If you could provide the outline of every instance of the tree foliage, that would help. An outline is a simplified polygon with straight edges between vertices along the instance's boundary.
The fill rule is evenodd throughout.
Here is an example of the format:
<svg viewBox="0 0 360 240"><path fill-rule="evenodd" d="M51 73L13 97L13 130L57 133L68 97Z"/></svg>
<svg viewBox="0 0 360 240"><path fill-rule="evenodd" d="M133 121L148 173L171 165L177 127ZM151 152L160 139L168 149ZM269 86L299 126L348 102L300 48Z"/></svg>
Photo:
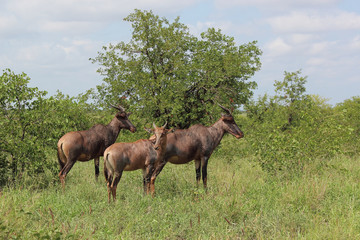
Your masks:
<svg viewBox="0 0 360 240"><path fill-rule="evenodd" d="M327 164L328 160L340 154L354 155L359 153L359 137L358 133L359 125L355 119L359 119L358 111L360 107L359 97L348 100L334 108L327 104L325 99L315 95L308 95L305 88L306 78L299 75L302 72L298 71L293 73L284 72L284 81L276 81L274 85L276 89L277 95L270 97L266 95L261 97L256 101L249 102L246 106L247 114L248 118L244 119L245 130L249 147L245 149L251 154L255 153L257 160L264 169L272 173L276 174L280 173L284 174L299 173L309 164L316 160L323 160L322 163Z"/></svg>
<svg viewBox="0 0 360 240"><path fill-rule="evenodd" d="M276 99L286 107L287 117L287 122L283 125L282 130L285 130L290 127L293 123L294 118L299 108L301 108L302 101L308 96L304 94L306 90L305 85L307 81L307 77L300 76L302 70L299 70L295 72L284 72L284 77L283 81L275 81L274 85L276 94Z"/></svg>
<svg viewBox="0 0 360 240"><path fill-rule="evenodd" d="M55 172L58 168L56 162L47 160L47 152L50 151L53 155L56 147L56 142L65 132L74 130L87 128L89 125L89 119L86 115L86 109L84 104L76 103L73 99L66 97L59 93L57 96L46 98L46 92L28 86L30 79L25 73L16 74L9 69L5 69L0 77L0 141L0 186L6 183L10 180L12 183L18 177L25 173L33 176L44 172L45 168Z"/></svg>
<svg viewBox="0 0 360 240"><path fill-rule="evenodd" d="M360 98L358 95L357 97L353 97L350 99L345 100L343 103L340 103L334 108L345 117L343 119L344 123L344 124L348 125L357 136L360 137Z"/></svg>
<svg viewBox="0 0 360 240"><path fill-rule="evenodd" d="M306 91L305 85L307 81L307 76L300 76L301 74L301 70L300 70L293 72L289 72L285 71L284 73L284 77L283 81L275 81L274 85L275 87L275 92L277 93L277 97L282 100L288 105L295 102L303 99L305 95L304 94Z"/></svg>
<svg viewBox="0 0 360 240"><path fill-rule="evenodd" d="M0 137L0 150L2 154L1 162L3 174L1 181L3 184L6 179L7 174L10 174L13 179L19 172L23 172L28 162L34 160L33 165L31 171L38 172L41 165L41 161L45 156L38 146L33 144L36 140L37 136L29 134L34 125L40 124L42 119L34 116L32 112L35 104L34 100L39 100L43 98L46 93L38 90L37 88L31 88L27 86L30 79L26 74L16 74L7 69L0 78L1 79L0 86L1 97L0 101L1 109L0 108L1 113L0 124L1 128Z"/></svg>
<svg viewBox="0 0 360 240"><path fill-rule="evenodd" d="M220 30L211 28L201 34L200 39L190 34L189 29L176 18L173 22L158 16L149 11L136 10L123 20L131 23L133 30L132 37L129 43L121 42L115 45L111 44L100 52L96 58L92 59L94 63L99 63L102 67L98 70L104 77L104 83L97 88L100 98L104 103L115 102L121 99L142 115L148 122L158 118L162 123L166 120L172 125L187 127L196 122L208 122L212 117L211 113L220 111L214 107L215 101L229 107L230 103L234 108L245 103L252 95L252 90L256 87L256 83L249 80L260 67L260 58L261 52L254 42L237 46L233 38L222 34Z"/></svg>

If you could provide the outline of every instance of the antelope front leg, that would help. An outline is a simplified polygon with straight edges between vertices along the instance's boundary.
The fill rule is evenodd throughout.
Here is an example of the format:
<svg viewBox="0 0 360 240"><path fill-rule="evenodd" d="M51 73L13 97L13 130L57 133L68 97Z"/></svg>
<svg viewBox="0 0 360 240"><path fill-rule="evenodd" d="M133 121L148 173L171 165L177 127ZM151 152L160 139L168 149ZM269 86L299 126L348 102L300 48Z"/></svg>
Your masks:
<svg viewBox="0 0 360 240"><path fill-rule="evenodd" d="M99 158L101 157L96 157L95 159L94 157L95 172L96 181L98 181L99 171Z"/></svg>
<svg viewBox="0 0 360 240"><path fill-rule="evenodd" d="M156 176L154 175L152 175L150 181L150 185L149 183L150 187L150 192L152 197L156 196L155 195L155 187L154 182L155 184Z"/></svg>
<svg viewBox="0 0 360 240"><path fill-rule="evenodd" d="M197 186L198 188L201 176L201 170L200 172L201 168L201 161L199 160L195 160L195 164L196 178Z"/></svg>
<svg viewBox="0 0 360 240"><path fill-rule="evenodd" d="M147 178L148 174L147 170L148 171L147 167L146 169L145 167L143 170L143 183L144 195L148 194L149 190L149 182Z"/></svg>
<svg viewBox="0 0 360 240"><path fill-rule="evenodd" d="M206 191L207 189L207 171L208 157L204 157L202 160L202 176L203 184Z"/></svg>
<svg viewBox="0 0 360 240"><path fill-rule="evenodd" d="M146 167L145 174L145 182L144 191L146 191L146 195L147 194L151 193L152 196L154 196L154 191L155 191L154 187L151 182L152 176L154 172L154 166L155 165L151 164L150 165Z"/></svg>
<svg viewBox="0 0 360 240"><path fill-rule="evenodd" d="M156 176L154 177L157 177L159 175L163 168L166 164L168 162L164 161L161 161L163 162L158 163L154 171L154 174L152 174Z"/></svg>

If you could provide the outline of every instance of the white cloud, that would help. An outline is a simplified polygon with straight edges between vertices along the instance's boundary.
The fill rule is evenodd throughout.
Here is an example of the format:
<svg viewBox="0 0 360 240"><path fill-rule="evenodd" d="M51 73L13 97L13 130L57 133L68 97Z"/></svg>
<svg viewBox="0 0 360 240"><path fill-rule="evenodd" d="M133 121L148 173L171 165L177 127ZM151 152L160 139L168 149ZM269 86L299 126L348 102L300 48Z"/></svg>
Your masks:
<svg viewBox="0 0 360 240"><path fill-rule="evenodd" d="M15 26L17 22L16 17L12 15L4 16L5 15L1 16L0 17L0 32L3 31L8 31L8 30L13 28L13 26Z"/></svg>
<svg viewBox="0 0 360 240"><path fill-rule="evenodd" d="M350 49L355 50L360 50L360 35L355 36L352 40L351 38L351 41L349 45Z"/></svg>
<svg viewBox="0 0 360 240"><path fill-rule="evenodd" d="M173 0L169 1L159 0L125 0L120 1L116 0L79 0L75 1L71 0L15 0L1 0L0 7L0 33L4 32L4 28L10 29L10 27L19 29L16 31L36 33L41 31L66 33L68 31L71 35L75 32L84 33L90 33L104 27L111 22L120 22L137 8L141 8L141 10L153 10L155 14L165 14L178 12L182 9L196 3L202 0L187 0L177 1ZM10 12L11 16L7 16Z"/></svg>
<svg viewBox="0 0 360 240"><path fill-rule="evenodd" d="M338 83L336 90L343 89L335 101L343 99L359 88L352 86L350 90L345 88L347 82L360 83L358 62L360 62L360 12L355 9L352 13L340 8L340 0L215 0L211 1L199 0L168 1L164 0L37 0L0 0L0 66L20 72L25 71L32 79L34 85L46 90L57 89L74 95L100 84L100 77L95 71L97 66L88 61L88 57L95 57L102 46L112 41L125 41L131 31L131 25L123 22L123 18L133 12L135 8L143 10L151 10L156 14L170 20L178 16L187 18L191 33L197 35L211 27L220 28L224 34L234 37L241 44L257 39L263 52L261 59L263 64L261 72L256 74L259 87L272 88L273 79L282 79L284 70L289 71L303 70L304 75L308 75L314 91L328 98L330 93L319 82ZM267 84L262 85L266 78ZM317 92L320 88L324 92Z"/></svg>
<svg viewBox="0 0 360 240"><path fill-rule="evenodd" d="M307 65L315 67L327 65L329 65L330 61L328 59L317 57L312 57L314 58L309 58L306 62Z"/></svg>
<svg viewBox="0 0 360 240"><path fill-rule="evenodd" d="M339 12L331 14L325 14L317 12L292 12L291 14L274 17L268 19L268 22L272 28L275 32L284 33L304 33L332 31L353 30L360 30L360 15L355 13L347 12Z"/></svg>
<svg viewBox="0 0 360 240"><path fill-rule="evenodd" d="M99 29L104 25L98 22L73 21L49 21L40 25L38 29L39 32L44 32L60 34L62 33L79 35L85 33L93 32Z"/></svg>
<svg viewBox="0 0 360 240"><path fill-rule="evenodd" d="M12 12L16 13L23 16L28 19L48 19L60 21L66 21L69 19L80 21L107 21L116 19L120 20L136 8L147 9L160 10L160 11L164 10L173 12L192 5L200 0L185 0L179 1L171 0L167 1L161 0L120 0L122 1L114 0L79 0L75 1L71 0L31 0L33 1L25 0L19 0L15 1L11 0L7 0L7 9Z"/></svg>
<svg viewBox="0 0 360 240"><path fill-rule="evenodd" d="M323 53L327 53L329 52L336 47L337 43L335 41L329 42L331 41L324 41L322 42L318 42L312 43L311 42L309 52L308 50L309 55L317 55Z"/></svg>
<svg viewBox="0 0 360 240"><path fill-rule="evenodd" d="M265 45L266 53L266 55L273 56L280 56L289 53L292 49L292 47L284 41L285 40L279 37Z"/></svg>
<svg viewBox="0 0 360 240"><path fill-rule="evenodd" d="M250 0L252 1L246 0L215 0L215 5L219 8L229 8L243 6L253 6L257 7L261 9L281 9L298 8L302 8L317 7L333 5L341 1L342 0L290 0L292 1L286 0Z"/></svg>
<svg viewBox="0 0 360 240"><path fill-rule="evenodd" d="M290 34L290 38L292 43L297 45L301 44L305 44L310 42L314 40L315 38L316 40L316 36L315 36L312 34L306 34L296 33L291 35Z"/></svg>

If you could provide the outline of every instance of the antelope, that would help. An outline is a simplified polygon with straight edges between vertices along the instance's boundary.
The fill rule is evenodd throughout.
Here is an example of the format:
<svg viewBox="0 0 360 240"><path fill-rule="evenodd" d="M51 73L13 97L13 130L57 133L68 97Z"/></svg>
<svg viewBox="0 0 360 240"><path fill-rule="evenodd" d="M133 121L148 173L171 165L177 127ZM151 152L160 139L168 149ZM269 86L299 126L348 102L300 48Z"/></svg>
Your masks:
<svg viewBox="0 0 360 240"><path fill-rule="evenodd" d="M220 116L222 117L211 126L207 127L200 124L194 125L187 129L177 130L167 135L167 145L165 155L162 161L157 166L152 176L153 182L168 161L173 164L185 164L195 159L196 184L199 185L201 174L204 188L207 189L207 169L208 161L215 148L219 145L225 133L229 133L239 139L244 137L243 133L239 128L234 119L230 110L220 105L219 106L227 113Z"/></svg>
<svg viewBox="0 0 360 240"><path fill-rule="evenodd" d="M168 130L166 128L167 123L161 127L157 127L154 122L153 125L154 129L150 131L155 134L155 139L151 140L147 139L141 139L135 142L127 143L116 143L107 148L104 153L104 174L107 182L108 198L110 204L111 194L114 202L116 201L116 189L122 175L123 171L132 171L142 169L143 173L143 180L144 194L149 194L150 192L153 197L155 193L155 186L150 181L152 175L156 164L162 160L166 149L167 141L167 136Z"/></svg>
<svg viewBox="0 0 360 240"><path fill-rule="evenodd" d="M110 105L118 111L112 120L108 125L97 124L88 130L68 132L59 139L57 146L58 161L60 166L60 171L59 176L63 189L65 186L65 178L77 160L78 161L88 161L94 158L96 180L98 179L99 171L99 159L103 154L106 148L115 142L121 129L128 129L133 133L137 130L128 118L131 113L126 113L124 108L120 106L118 107Z"/></svg>

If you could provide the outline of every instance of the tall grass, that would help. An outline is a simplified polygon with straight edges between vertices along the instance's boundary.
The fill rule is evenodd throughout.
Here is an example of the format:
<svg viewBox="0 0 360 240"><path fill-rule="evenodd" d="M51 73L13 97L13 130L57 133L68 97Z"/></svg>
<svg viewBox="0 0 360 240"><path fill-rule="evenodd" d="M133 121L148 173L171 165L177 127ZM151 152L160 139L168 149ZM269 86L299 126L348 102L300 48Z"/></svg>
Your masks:
<svg viewBox="0 0 360 240"><path fill-rule="evenodd" d="M210 160L208 167L208 189L206 193L201 185L197 188L195 178L195 169L193 163L182 165L166 165L156 182L156 194L154 198L143 195L141 171L125 172L118 186L117 202L109 204L107 200L107 192L104 177L100 177L98 182L95 181L93 162L76 163L67 178L66 190L62 192L61 185L57 182L44 189L33 188L29 180L26 185L2 189L0 200L0 239L7 239L360 239L360 233L360 161L359 157L354 158L339 156L324 164L320 160L305 167L303 174L287 178L283 178L268 174L252 159L216 151Z"/></svg>

